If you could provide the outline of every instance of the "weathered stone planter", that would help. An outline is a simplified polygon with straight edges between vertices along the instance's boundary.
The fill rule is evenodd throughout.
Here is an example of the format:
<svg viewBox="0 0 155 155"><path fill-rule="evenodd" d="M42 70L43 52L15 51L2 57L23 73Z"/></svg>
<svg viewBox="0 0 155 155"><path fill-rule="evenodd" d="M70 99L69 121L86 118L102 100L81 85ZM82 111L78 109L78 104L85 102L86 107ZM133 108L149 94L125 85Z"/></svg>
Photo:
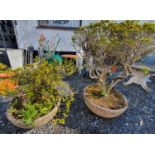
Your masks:
<svg viewBox="0 0 155 155"><path fill-rule="evenodd" d="M46 124L51 120L53 119L53 118L56 114L57 113L61 103L61 99L53 109L52 111L45 115L41 117L36 119L32 125L28 125L24 124L22 120L18 119L15 118L9 111L10 104L8 107L7 112L6 110L6 115L8 119L14 126L25 129L29 129L36 128L42 126Z"/></svg>
<svg viewBox="0 0 155 155"><path fill-rule="evenodd" d="M88 85L84 90L84 99L85 103L90 110L98 116L105 118L113 118L117 117L121 115L127 110L128 106L128 102L125 96L119 92L113 89L114 92L118 94L117 95L123 100L125 106L123 108L114 110L102 107L96 104L89 100L86 94L86 90L88 86L89 87Z"/></svg>

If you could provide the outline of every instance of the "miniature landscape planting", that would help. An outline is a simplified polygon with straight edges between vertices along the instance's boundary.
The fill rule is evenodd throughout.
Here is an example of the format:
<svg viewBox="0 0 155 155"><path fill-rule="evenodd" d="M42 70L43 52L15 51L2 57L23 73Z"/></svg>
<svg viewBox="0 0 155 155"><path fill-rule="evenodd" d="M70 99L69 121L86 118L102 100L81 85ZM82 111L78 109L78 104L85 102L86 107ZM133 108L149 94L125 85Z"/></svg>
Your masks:
<svg viewBox="0 0 155 155"><path fill-rule="evenodd" d="M83 60L83 69L78 72L74 61L77 57L69 56L69 58L74 58L74 60L67 59L67 56L61 56L56 50L60 42L59 38L51 49L48 41L43 34L38 38L39 46L39 57L31 64L27 65L22 68L12 69L1 63L0 66L0 129L0 133L155 133L155 80L154 75L155 65L155 58L150 62L148 57L154 49L155 23L146 23L142 24L138 21L125 21L120 23L113 21L101 21L90 25L81 27L75 31L72 39L74 47L78 50Z"/></svg>

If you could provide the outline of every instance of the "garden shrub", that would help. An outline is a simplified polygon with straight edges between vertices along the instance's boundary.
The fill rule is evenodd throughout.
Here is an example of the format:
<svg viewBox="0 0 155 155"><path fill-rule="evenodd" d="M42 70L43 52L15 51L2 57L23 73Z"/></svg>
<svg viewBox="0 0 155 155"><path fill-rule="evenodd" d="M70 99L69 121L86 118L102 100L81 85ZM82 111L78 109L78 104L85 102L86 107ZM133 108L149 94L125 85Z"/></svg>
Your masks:
<svg viewBox="0 0 155 155"><path fill-rule="evenodd" d="M32 124L37 118L47 114L48 113L52 110L60 99L61 99L61 107L60 107L58 115L56 117L56 121L54 122L64 123L68 115L70 105L73 100L73 94L71 90L68 85L68 89L65 88L66 86L62 80L61 67L61 66L56 63L48 64L48 62L44 60L44 61L39 62L33 64L27 65L24 69L20 68L15 70L15 74L14 80L18 82L18 86L16 91L10 108L10 112L18 119L22 119L25 124ZM68 93L64 92L68 90ZM60 87L61 85L61 90L58 86Z"/></svg>

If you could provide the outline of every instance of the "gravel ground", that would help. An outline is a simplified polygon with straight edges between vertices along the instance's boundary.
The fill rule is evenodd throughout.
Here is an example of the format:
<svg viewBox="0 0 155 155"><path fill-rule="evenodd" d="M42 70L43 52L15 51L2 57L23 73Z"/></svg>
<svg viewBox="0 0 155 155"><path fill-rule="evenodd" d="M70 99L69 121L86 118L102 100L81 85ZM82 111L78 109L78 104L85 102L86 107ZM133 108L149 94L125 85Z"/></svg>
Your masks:
<svg viewBox="0 0 155 155"><path fill-rule="evenodd" d="M5 112L8 101L6 99L2 101L2 98L0 98L0 133L46 133L44 134L51 133L97 133L110 134L131 133L135 134L150 133L155 133L155 78L152 78L152 82L147 85L154 90L150 93L146 93L140 86L133 84L127 87L122 86L122 81L116 87L116 89L123 93L129 101L129 106L127 111L121 116L117 118L113 119L104 119L96 116L88 109L84 103L83 96L82 97L84 87L95 82L91 80L84 78L80 75L75 74L74 76L69 77L64 81L68 81L74 90L77 92L74 103L72 104L70 113L65 125L63 126L52 126L51 122L42 127L26 131L26 130L19 129L10 124L7 120L5 116Z"/></svg>

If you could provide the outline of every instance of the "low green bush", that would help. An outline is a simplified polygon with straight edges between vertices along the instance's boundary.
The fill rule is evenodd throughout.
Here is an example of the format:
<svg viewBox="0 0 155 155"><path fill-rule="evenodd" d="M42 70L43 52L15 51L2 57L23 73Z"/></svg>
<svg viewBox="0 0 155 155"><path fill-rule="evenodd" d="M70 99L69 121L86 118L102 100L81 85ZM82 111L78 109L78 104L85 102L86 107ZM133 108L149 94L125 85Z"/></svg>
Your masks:
<svg viewBox="0 0 155 155"><path fill-rule="evenodd" d="M61 105L59 109L59 111L56 117L55 118L55 123L65 123L65 119L67 118L69 111L71 103L73 100L73 93L71 89L68 84L64 83L62 80L62 66L57 64L58 63L48 64L49 63L45 60L41 62L28 65L23 69L19 68L15 70L15 75L14 80L18 82L18 86L14 94L14 98L10 107L9 111L14 117L18 119L22 119L25 124L33 124L34 120L50 112L56 105L61 98Z"/></svg>

